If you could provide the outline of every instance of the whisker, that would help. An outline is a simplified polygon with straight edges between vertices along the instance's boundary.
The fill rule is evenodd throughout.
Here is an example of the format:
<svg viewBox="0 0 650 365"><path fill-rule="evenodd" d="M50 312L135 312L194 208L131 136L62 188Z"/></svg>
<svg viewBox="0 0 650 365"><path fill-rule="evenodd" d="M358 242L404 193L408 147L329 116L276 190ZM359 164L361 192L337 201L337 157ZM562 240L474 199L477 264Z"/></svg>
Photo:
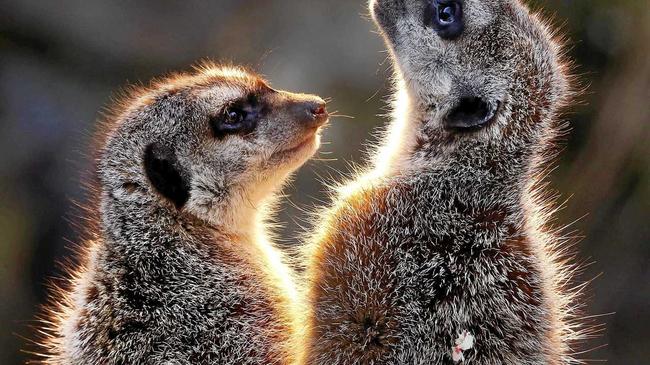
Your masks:
<svg viewBox="0 0 650 365"><path fill-rule="evenodd" d="M332 118L339 118L356 119L354 118L356 117L347 115L341 114L330 114L329 116Z"/></svg>
<svg viewBox="0 0 650 365"><path fill-rule="evenodd" d="M371 101L373 99L380 93L381 89L378 88L369 98L365 100L365 103L367 103Z"/></svg>

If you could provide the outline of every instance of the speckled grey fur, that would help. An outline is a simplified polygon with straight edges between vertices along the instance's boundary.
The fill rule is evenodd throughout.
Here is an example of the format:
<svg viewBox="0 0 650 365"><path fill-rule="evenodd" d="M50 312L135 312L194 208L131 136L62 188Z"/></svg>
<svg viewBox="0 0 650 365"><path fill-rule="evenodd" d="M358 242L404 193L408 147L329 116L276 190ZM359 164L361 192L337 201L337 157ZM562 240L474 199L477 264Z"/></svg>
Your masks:
<svg viewBox="0 0 650 365"><path fill-rule="evenodd" d="M42 352L45 364L233 364L287 364L292 361L290 353L295 295L291 274L283 265L282 257L265 238L265 205L289 175L313 154L319 143L313 126L296 116L296 103L323 103L320 98L272 90L258 77L239 68L205 64L192 73L174 75L133 93L122 102L122 108L108 119L97 160L99 183L98 229L82 247L80 267L71 269L70 285L55 300L47 316ZM153 187L144 170L145 149L154 142L174 154L176 167L189 183L189 200L181 207L175 206ZM210 126L210 118L221 114L227 104L253 93L267 106L254 131L244 136L236 135L216 138ZM293 148L311 134L312 142L298 149Z"/></svg>
<svg viewBox="0 0 650 365"><path fill-rule="evenodd" d="M375 167L339 188L332 208L321 213L319 229L309 246L307 276L310 281L306 296L310 310L301 363L313 365L394 364L452 364L453 341L465 330L475 337L474 347L464 352L464 364L489 365L573 364L571 343L580 336L573 319L574 295L566 284L573 268L563 260L559 246L563 240L546 226L550 212L539 184L561 126L559 112L569 98L569 77L558 46L547 26L516 0L464 0L465 32L457 40L443 40L423 21L427 0L371 0L370 9L384 36L394 64L396 90L394 119L383 144L375 154ZM482 129L467 131L445 128L442 118L467 94L502 103L493 122Z"/></svg>

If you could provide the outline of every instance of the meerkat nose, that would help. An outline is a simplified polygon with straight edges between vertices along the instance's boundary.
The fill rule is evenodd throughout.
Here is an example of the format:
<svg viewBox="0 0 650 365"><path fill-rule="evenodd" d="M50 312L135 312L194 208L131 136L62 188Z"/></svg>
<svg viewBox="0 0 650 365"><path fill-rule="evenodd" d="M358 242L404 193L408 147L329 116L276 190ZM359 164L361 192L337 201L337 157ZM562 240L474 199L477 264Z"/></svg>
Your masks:
<svg viewBox="0 0 650 365"><path fill-rule="evenodd" d="M314 98L314 99L297 103L293 108L294 114L301 122L311 127L318 127L324 124L329 117L326 107L325 101L319 98Z"/></svg>
<svg viewBox="0 0 650 365"><path fill-rule="evenodd" d="M323 124L328 120L329 116L329 115L326 108L326 103L322 100L321 100L312 108L311 112L315 121L316 121L318 125L322 125Z"/></svg>
<svg viewBox="0 0 650 365"><path fill-rule="evenodd" d="M320 106L316 109L313 112L314 115L320 115L327 114L326 108L323 104L322 106Z"/></svg>

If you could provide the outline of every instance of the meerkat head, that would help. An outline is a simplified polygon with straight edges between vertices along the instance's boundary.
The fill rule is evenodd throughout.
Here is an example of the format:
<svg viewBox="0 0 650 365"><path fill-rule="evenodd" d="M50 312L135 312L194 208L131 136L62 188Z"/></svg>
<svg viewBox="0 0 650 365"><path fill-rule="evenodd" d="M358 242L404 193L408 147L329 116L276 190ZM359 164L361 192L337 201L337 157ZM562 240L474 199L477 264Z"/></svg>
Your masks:
<svg viewBox="0 0 650 365"><path fill-rule="evenodd" d="M319 146L319 131L328 119L324 101L318 97L275 90L259 77L240 68L204 65L192 73L175 75L154 83L123 102L123 109L109 126L106 141L99 155L99 176L104 197L115 204L155 205L190 214L209 222L221 224L238 224L237 219L243 219L285 181L286 177L313 155Z"/></svg>
<svg viewBox="0 0 650 365"><path fill-rule="evenodd" d="M567 92L565 67L560 60L559 48L545 24L529 13L528 9L517 0L370 0L370 10L384 37L394 61L398 89L397 112L408 115L401 130L410 153L419 148L439 149L434 155L443 154L463 145L479 143L496 143L520 138L523 134L534 135L552 119Z"/></svg>

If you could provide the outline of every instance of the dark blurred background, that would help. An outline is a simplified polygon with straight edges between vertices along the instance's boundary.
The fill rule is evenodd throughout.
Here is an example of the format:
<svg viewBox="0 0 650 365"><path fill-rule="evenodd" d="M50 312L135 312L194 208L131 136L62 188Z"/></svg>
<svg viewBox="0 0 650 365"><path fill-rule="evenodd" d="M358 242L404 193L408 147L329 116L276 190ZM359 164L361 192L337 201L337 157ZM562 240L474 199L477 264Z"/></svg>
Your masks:
<svg viewBox="0 0 650 365"><path fill-rule="evenodd" d="M362 162L364 146L375 139L371 132L387 121L376 115L385 112L388 67L383 46L366 14L365 0L263 0L180 1L0 0L0 243L0 364L20 364L27 357L19 351L26 348L24 337L34 338L29 327L39 306L45 299L47 278L61 273L55 262L70 255L70 242L79 242L74 225L78 211L72 201L85 202L80 182L91 166L87 157L96 119L115 91L129 83L145 82L153 76L187 67L203 57L246 64L268 76L275 87L315 93L333 99L332 108L355 119L336 118L326 133L321 161L309 162L286 193L290 196L279 217L287 225L281 234L289 244L306 218L302 208L320 204L324 200L322 180L339 176L351 162ZM570 54L577 60L579 77L589 89L568 116L573 128L552 178L552 186L568 201L558 217L559 224L572 224L585 237L578 245L580 259L591 263L582 279L594 279L586 294L588 314L609 314L597 319L607 327L601 336L588 346L607 345L581 356L588 359L608 359L611 364L650 364L650 239L650 2L646 0L556 0L534 2L534 6L553 19L571 38Z"/></svg>

